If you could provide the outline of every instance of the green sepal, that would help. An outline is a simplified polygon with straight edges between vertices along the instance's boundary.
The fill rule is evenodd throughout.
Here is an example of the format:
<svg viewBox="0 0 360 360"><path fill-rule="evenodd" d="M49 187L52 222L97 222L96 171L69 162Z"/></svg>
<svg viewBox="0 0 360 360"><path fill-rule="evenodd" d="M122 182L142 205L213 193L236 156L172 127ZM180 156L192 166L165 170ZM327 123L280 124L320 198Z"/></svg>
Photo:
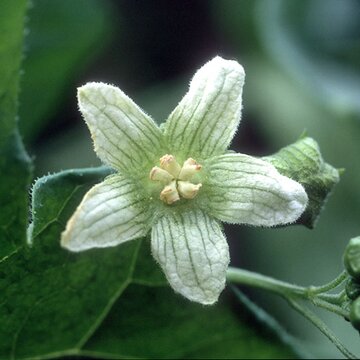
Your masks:
<svg viewBox="0 0 360 360"><path fill-rule="evenodd" d="M300 224L312 229L314 228L319 215L335 185L339 182L339 170L328 164L322 158L319 147L316 141L309 137L301 137L297 142L281 149L276 154L262 158L271 163L282 174L298 182L304 187L309 199L308 204L304 212L295 224Z"/></svg>
<svg viewBox="0 0 360 360"><path fill-rule="evenodd" d="M353 238L349 241L349 242L345 249L344 256L343 261L344 259L344 265L348 273L358 281L360 280L360 236Z"/></svg>

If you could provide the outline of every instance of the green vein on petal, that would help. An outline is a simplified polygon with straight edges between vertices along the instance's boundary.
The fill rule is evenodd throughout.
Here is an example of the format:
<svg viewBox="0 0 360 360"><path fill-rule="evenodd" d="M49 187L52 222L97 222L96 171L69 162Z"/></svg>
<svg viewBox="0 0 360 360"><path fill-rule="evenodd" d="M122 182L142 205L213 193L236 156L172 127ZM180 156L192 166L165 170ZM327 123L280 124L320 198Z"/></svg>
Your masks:
<svg viewBox="0 0 360 360"><path fill-rule="evenodd" d="M103 83L88 83L78 89L78 95L79 107L90 130L94 143L95 150L100 159L114 168L129 173L134 173L146 167L152 166L153 162L163 153L163 145L162 134L160 130L152 119L147 115L126 95L119 88Z"/></svg>
<svg viewBox="0 0 360 360"><path fill-rule="evenodd" d="M308 199L304 188L297 182L281 174L269 163L253 157L241 154L227 154L210 159L206 165L208 173L207 192L205 201L210 204L209 213L223 221L231 223L241 223L259 226L273 226L295 222L306 208Z"/></svg>
<svg viewBox="0 0 360 360"><path fill-rule="evenodd" d="M217 57L199 69L191 81L189 91L170 115L165 125L165 135L173 149L182 153L185 158L191 156L202 160L207 157L223 153L228 147L237 129L240 120L242 105L242 90L245 74L242 66L235 61L227 60Z"/></svg>
<svg viewBox="0 0 360 360"><path fill-rule="evenodd" d="M61 242L62 246L72 251L81 251L92 248L99 248L117 245L127 241L145 236L150 229L151 213L145 201L141 197L135 185L130 181L117 174L108 178L103 182L90 189L68 222L65 230L62 234Z"/></svg>
<svg viewBox="0 0 360 360"><path fill-rule="evenodd" d="M174 290L189 299L204 304L213 304L218 298L225 285L225 280L226 272L229 261L229 252L226 240L217 222L200 210L187 211L189 212L169 213L164 216L153 226L151 243L152 247L152 254L162 268L170 284Z"/></svg>

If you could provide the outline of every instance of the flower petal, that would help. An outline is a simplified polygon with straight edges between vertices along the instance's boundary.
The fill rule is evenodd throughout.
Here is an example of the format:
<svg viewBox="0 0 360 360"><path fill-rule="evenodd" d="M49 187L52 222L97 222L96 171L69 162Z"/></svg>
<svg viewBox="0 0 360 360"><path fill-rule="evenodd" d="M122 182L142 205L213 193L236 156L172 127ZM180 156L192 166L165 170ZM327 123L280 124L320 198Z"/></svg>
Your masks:
<svg viewBox="0 0 360 360"><path fill-rule="evenodd" d="M216 220L214 220L201 211L197 210L180 213L167 214L160 219L153 228L151 237L152 253L155 259L159 262L170 284L174 290L189 299L204 304L213 304L218 298L225 285L226 272L229 261L229 252L226 240Z"/></svg>
<svg viewBox="0 0 360 360"><path fill-rule="evenodd" d="M145 236L150 229L151 214L145 205L143 199L139 197L138 191L133 183L118 174L109 177L103 182L90 189L68 222L65 230L62 234L61 243L62 246L72 251L81 251L93 248L99 248L113 246L134 239Z"/></svg>
<svg viewBox="0 0 360 360"><path fill-rule="evenodd" d="M134 172L146 164L150 163L153 164L164 151L162 149L162 135L160 130L150 117L143 112L137 105L118 88L104 83L88 83L78 89L78 97L79 107L90 130L94 143L95 150L100 159L105 163L116 169L130 172Z"/></svg>
<svg viewBox="0 0 360 360"><path fill-rule="evenodd" d="M238 224L243 223L261 226L271 226L295 222L306 208L308 198L304 188L297 182L281 175L272 165L262 160L242 154L226 154L212 159L205 165L208 172L208 178L205 202L207 206L209 213L223 221Z"/></svg>
<svg viewBox="0 0 360 360"><path fill-rule="evenodd" d="M217 56L198 70L191 82L188 92L169 117L165 125L165 134L175 154L178 150L186 158L190 156L200 160L209 156L221 154L227 149L236 131L240 120L242 105L242 90L245 74L242 66L235 61L225 60Z"/></svg>

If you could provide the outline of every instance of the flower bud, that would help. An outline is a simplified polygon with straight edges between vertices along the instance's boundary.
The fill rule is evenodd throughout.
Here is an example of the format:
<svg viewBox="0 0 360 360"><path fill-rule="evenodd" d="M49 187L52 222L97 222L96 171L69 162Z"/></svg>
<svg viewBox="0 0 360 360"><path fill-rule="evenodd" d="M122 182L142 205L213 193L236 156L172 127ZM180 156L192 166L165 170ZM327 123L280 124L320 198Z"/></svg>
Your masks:
<svg viewBox="0 0 360 360"><path fill-rule="evenodd" d="M344 256L344 265L348 273L353 277L360 280L360 236L353 238L349 241L349 242L345 249Z"/></svg>
<svg viewBox="0 0 360 360"><path fill-rule="evenodd" d="M360 298L357 298L356 300L352 302L350 310L350 321L354 328L358 330L360 330Z"/></svg>
<svg viewBox="0 0 360 360"><path fill-rule="evenodd" d="M347 295L349 299L354 300L360 296L360 284L355 281L351 278L349 278L346 283L345 290Z"/></svg>

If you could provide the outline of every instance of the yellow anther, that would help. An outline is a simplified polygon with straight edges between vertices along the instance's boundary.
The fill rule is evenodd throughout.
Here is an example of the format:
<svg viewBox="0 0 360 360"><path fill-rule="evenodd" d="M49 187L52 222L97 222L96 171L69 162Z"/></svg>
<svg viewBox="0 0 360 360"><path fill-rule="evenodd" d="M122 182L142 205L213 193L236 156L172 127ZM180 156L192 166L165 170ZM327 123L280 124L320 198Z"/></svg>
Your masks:
<svg viewBox="0 0 360 360"><path fill-rule="evenodd" d="M167 204L171 204L181 199L180 196L186 199L193 199L197 194L203 184L194 184L190 182L191 178L198 172L201 170L202 166L195 161L194 159L190 158L185 161L182 168L178 163L173 155L166 154L160 158L160 167L156 166L151 169L150 174L150 180L158 181L166 185L160 193L160 199Z"/></svg>
<svg viewBox="0 0 360 360"><path fill-rule="evenodd" d="M178 181L177 184L177 188L179 193L183 198L188 199L192 199L196 196L202 185L201 183L195 185L190 182L186 181Z"/></svg>
<svg viewBox="0 0 360 360"><path fill-rule="evenodd" d="M177 178L180 172L181 168L181 167L177 162L174 156L172 155L166 154L160 158L160 167L165 170L169 172L175 178Z"/></svg>
<svg viewBox="0 0 360 360"><path fill-rule="evenodd" d="M189 157L184 163L178 176L178 179L181 180L190 180L193 176L194 175L201 170L202 166L195 161L194 159L190 158Z"/></svg>
<svg viewBox="0 0 360 360"><path fill-rule="evenodd" d="M176 187L176 181L174 180L168 185L164 187L160 194L160 199L170 205L171 204L179 200L180 200L179 194Z"/></svg>
<svg viewBox="0 0 360 360"><path fill-rule="evenodd" d="M160 168L156 166L152 168L150 172L150 179L155 181L159 181L165 184L167 184L173 180L174 178L170 173L165 170Z"/></svg>

